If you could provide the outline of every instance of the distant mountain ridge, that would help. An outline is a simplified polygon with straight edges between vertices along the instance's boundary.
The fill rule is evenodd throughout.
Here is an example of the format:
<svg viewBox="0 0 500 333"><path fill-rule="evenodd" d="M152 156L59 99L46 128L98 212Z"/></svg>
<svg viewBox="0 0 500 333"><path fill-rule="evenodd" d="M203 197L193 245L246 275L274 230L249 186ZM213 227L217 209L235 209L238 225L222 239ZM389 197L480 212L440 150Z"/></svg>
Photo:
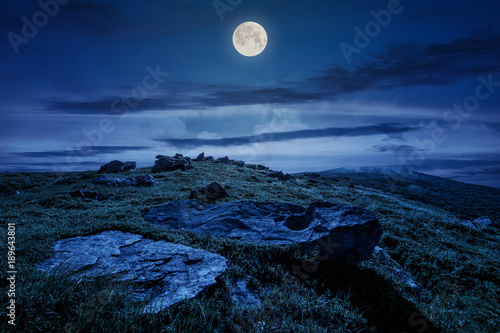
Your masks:
<svg viewBox="0 0 500 333"><path fill-rule="evenodd" d="M398 166L373 167L368 166L357 168L338 168L314 173L329 179L346 179L356 184L401 196L405 198L428 203L445 210L457 213L463 219L475 219L481 216L488 216L493 220L500 221L500 189L486 186L465 183L441 177L429 175L418 172L401 172ZM296 174L311 174L306 172Z"/></svg>

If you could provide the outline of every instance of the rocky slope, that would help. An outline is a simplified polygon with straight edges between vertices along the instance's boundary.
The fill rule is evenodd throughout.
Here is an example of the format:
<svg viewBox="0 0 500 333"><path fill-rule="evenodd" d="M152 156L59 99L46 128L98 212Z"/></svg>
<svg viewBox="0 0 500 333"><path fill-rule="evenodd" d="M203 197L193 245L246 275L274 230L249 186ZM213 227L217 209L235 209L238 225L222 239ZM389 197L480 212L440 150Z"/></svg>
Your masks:
<svg viewBox="0 0 500 333"><path fill-rule="evenodd" d="M173 167L173 171L146 168L125 170L117 163L120 174L107 173L110 169L70 173L24 173L0 175L0 193L7 195L0 198L1 224L5 235L8 223L15 222L17 239L16 250L18 270L23 273L18 283L17 304L18 331L119 332L144 330L170 332L428 332L495 332L500 324L500 234L495 207L499 206L497 193L488 188L477 188L465 208L454 203L465 202L469 187L456 182L447 189L446 184L416 179L400 186L399 192L391 192L372 174L358 177L277 174L263 166L246 165L228 158L200 159L189 160L190 167ZM374 253L357 265L340 268L326 265L297 244L285 245L251 243L229 238L186 230L174 230L143 219L155 207L189 199L193 192L215 182L227 193L222 196L210 196L208 205L220 205L244 201L291 204L306 207L315 202L330 202L338 205L359 207L374 214L380 222L383 232ZM194 298L177 303L154 313L144 313L144 306L128 298L129 286L109 282L112 275L101 275L92 280L75 280L62 271L55 277L40 273L36 266L57 254L56 243L75 237L88 237L109 231L122 232L152 244L159 242L176 244L203 251L226 261L227 269L221 269L216 280L209 281L208 286ZM182 270L203 262L179 260ZM473 221L487 215L492 223L488 225ZM437 199L441 193L449 204L443 206ZM160 157L162 167L168 166L168 158ZM1 242L0 251L7 252L7 243ZM0 281L6 281L6 272L2 269ZM7 295L2 293L1 302L6 305ZM144 184L130 179L148 179ZM144 263L156 266L154 259ZM91 181L108 177L106 182ZM468 219L476 228L466 225ZM120 183L115 178L129 179Z"/></svg>

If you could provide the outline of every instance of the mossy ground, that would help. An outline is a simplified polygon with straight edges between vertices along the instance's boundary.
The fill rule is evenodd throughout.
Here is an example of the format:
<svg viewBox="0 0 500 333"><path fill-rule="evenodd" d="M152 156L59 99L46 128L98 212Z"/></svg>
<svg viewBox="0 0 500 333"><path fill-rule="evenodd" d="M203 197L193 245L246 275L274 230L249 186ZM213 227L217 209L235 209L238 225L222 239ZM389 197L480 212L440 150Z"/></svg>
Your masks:
<svg viewBox="0 0 500 333"><path fill-rule="evenodd" d="M39 332L358 332L497 332L500 324L500 229L489 228L479 231L470 230L460 225L465 213L453 202L467 202L467 192L456 192L456 198L446 195L450 205L438 205L435 200L426 200L404 195L404 189L395 194L362 178L337 177L322 184L311 184L302 176L293 181L269 181L264 172L207 162L197 162L192 170L154 174L158 185L148 188L128 187L114 188L91 184L90 180L98 174L94 171L67 173L32 173L0 174L0 193L18 189L19 195L0 198L2 237L0 252L7 253L7 222L16 223L17 286L16 301L16 331ZM154 206L172 201L188 199L191 190L213 182L231 186L228 197L218 202L238 200L289 202L306 206L313 201L329 201L367 208L379 217L384 229L380 244L390 257L375 255L355 268L314 267L314 261L295 246L277 247L246 244L237 241L180 231L170 231L144 221L143 216ZM57 278L46 276L33 267L53 254L52 246L58 239L92 234L106 230L118 230L140 234L156 240L163 239L220 254L227 258L229 268L217 284L194 299L188 300L154 315L140 315L140 304L131 303L119 290L127 290L123 286L111 285L104 279L96 281L74 281L63 273ZM245 277L262 299L262 308L255 310L234 308L231 304L229 286L237 277ZM72 198L67 194L57 194L78 189L96 190L111 199L103 201ZM412 291L393 271L398 266L422 288L420 292ZM5 331L12 331L2 306L0 327ZM488 205L498 206L498 194L487 192ZM6 271L4 266L0 272L0 287L7 290ZM468 216L484 215L484 210L470 205ZM127 176L145 175L150 172L149 167L131 172ZM61 177L69 179L67 185L53 185ZM7 293L3 291L0 304L7 304ZM468 200L481 200L481 189L477 188L477 197ZM301 275L297 274L297 267L301 267Z"/></svg>

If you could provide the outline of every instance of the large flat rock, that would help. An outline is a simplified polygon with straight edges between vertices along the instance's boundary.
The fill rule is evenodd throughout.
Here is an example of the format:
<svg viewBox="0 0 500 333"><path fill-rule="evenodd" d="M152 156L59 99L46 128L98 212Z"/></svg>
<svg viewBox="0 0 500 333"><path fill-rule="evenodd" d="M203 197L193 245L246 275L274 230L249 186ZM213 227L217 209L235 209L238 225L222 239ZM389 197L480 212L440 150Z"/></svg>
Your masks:
<svg viewBox="0 0 500 333"><path fill-rule="evenodd" d="M184 200L153 207L144 217L147 221L165 226L170 229L187 230L199 233L209 233L214 236L228 237L259 244L284 245L297 243L303 245L306 250L325 261L337 264L355 264L370 257L382 234L382 229L379 221L375 215L369 211L362 208L345 206L328 202L313 202L306 208L298 205L287 203L273 203L242 201L238 201L216 205L204 203L198 200Z"/></svg>
<svg viewBox="0 0 500 333"><path fill-rule="evenodd" d="M68 238L57 241L54 247L55 255L37 265L38 269L50 273L61 265L78 277L111 276L114 281L123 281L130 282L132 286L131 296L134 301L146 301L144 313L155 313L186 298L192 298L198 295L203 289L216 283L215 279L227 269L225 258L219 255L210 253L204 250L191 248L180 244L170 243L162 240L158 241L144 238L140 235L116 231L108 231L97 234L83 237Z"/></svg>

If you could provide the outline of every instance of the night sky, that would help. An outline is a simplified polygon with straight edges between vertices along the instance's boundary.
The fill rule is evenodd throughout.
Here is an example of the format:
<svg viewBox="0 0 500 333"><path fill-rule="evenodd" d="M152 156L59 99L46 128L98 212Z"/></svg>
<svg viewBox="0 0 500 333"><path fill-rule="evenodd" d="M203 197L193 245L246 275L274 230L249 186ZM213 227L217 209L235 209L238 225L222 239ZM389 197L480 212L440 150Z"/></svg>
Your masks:
<svg viewBox="0 0 500 333"><path fill-rule="evenodd" d="M137 161L139 167L153 166L156 154L197 156L200 152L217 157L227 156L250 163L260 163L284 172L317 171L343 167L394 166L472 183L500 187L500 2L496 0L306 1L258 0L181 0L111 1L53 0L31 1L17 0L0 3L1 42L0 47L0 171L70 171L94 169L114 159ZM257 22L266 29L269 41L264 52L254 57L241 56L233 47L232 36L236 26L247 21Z"/></svg>

